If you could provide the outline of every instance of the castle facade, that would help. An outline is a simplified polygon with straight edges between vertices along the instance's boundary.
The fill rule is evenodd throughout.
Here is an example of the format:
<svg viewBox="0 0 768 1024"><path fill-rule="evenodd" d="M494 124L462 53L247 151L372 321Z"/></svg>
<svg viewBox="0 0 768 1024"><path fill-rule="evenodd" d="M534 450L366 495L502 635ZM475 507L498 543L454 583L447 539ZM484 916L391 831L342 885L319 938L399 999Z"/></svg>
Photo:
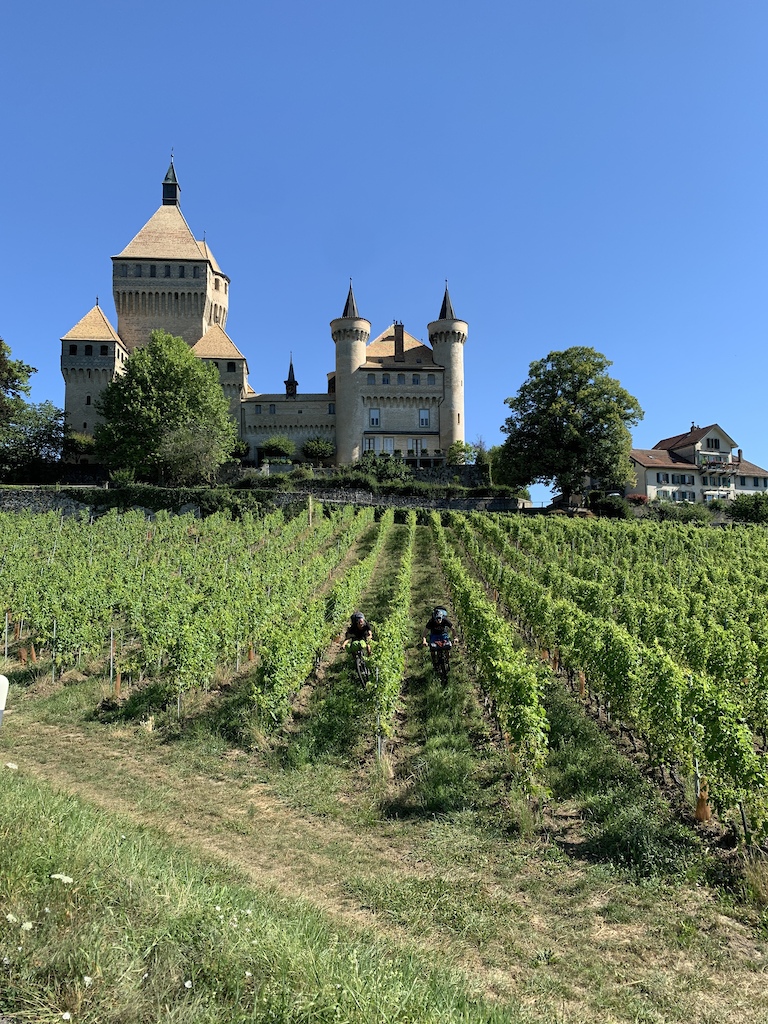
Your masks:
<svg viewBox="0 0 768 1024"><path fill-rule="evenodd" d="M226 332L230 280L221 270L206 242L195 239L179 206L180 189L172 161L162 185L162 205L112 262L117 330L97 303L61 340L61 368L65 383L65 415L70 429L91 435L99 420L94 404L101 391L123 371L130 352L149 341L150 333L157 328L183 338L198 357L215 365L241 439L248 444L251 461L259 462L261 447L272 435L284 435L294 441L298 453L306 440L321 437L335 445L335 464L354 464L365 451L402 454L406 461L441 461L451 444L465 438L463 349L468 325L456 317L446 285L439 317L428 325L429 346L415 339L397 321L370 342L371 323L359 314L351 283L342 315L329 324L335 351L335 369L328 373L325 392L300 393L291 357L283 391L259 393L250 385L248 361Z"/></svg>

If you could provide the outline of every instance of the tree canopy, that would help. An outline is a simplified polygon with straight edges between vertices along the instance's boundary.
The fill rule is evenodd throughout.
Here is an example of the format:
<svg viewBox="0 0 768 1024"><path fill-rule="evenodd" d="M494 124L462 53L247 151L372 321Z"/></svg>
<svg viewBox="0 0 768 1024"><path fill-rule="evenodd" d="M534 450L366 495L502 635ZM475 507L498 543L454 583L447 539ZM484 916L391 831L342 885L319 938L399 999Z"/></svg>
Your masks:
<svg viewBox="0 0 768 1024"><path fill-rule="evenodd" d="M0 428L0 471L3 479L15 482L46 482L55 475L59 467L65 440L64 412L48 401L38 404L31 404L21 400L13 403L11 419Z"/></svg>
<svg viewBox="0 0 768 1024"><path fill-rule="evenodd" d="M11 348L0 338L0 428L5 427L11 420L15 412L23 402L22 395L28 395L30 391L29 377L36 372L35 368L18 360L10 359Z"/></svg>
<svg viewBox="0 0 768 1024"><path fill-rule="evenodd" d="M605 372L613 363L593 348L575 346L562 351L552 351L544 358L530 364L529 376L515 396L504 400L512 411L501 430L508 435L500 452L498 482L520 487L535 483L552 484L565 495L582 491L585 475L601 481L605 487L622 486L633 474L630 460L631 438L629 427L637 424L644 415L637 400Z"/></svg>
<svg viewBox="0 0 768 1024"><path fill-rule="evenodd" d="M236 426L229 413L229 404L222 390L216 368L197 358L183 339L161 331L153 331L148 346L134 350L126 362L124 373L107 386L95 405L103 420L95 429L97 458L108 468L133 470L138 478L174 482L181 480L208 479L230 456L237 437Z"/></svg>

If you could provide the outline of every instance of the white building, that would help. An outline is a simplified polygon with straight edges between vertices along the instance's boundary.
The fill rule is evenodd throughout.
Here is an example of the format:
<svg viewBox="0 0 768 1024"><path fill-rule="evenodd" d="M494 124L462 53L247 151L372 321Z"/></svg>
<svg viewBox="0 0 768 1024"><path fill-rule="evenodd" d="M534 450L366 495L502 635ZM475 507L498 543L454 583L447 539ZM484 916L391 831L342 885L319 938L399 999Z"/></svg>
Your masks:
<svg viewBox="0 0 768 1024"><path fill-rule="evenodd" d="M736 443L717 423L701 428L692 423L690 431L659 441L651 450L633 449L630 454L637 480L636 486L628 488L631 493L644 494L647 498L676 501L711 501L716 499L733 500L740 495L762 492L768 493L768 471L744 459L741 448L734 454Z"/></svg>

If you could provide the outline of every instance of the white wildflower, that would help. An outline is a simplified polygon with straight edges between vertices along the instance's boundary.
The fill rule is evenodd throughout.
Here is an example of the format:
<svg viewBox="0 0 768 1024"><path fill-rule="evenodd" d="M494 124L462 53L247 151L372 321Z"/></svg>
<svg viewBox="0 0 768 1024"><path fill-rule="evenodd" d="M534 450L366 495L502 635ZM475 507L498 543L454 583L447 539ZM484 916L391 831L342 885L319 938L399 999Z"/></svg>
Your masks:
<svg viewBox="0 0 768 1024"><path fill-rule="evenodd" d="M215 909L217 912L221 911L221 906L216 904Z"/></svg>
<svg viewBox="0 0 768 1024"><path fill-rule="evenodd" d="M12 913L8 913L7 915L6 913L6 919L9 923L13 924L18 922L18 918Z"/></svg>
<svg viewBox="0 0 768 1024"><path fill-rule="evenodd" d="M86 988L91 986L93 982L93 978L90 976L85 975L84 977L83 975L83 981L86 987Z"/></svg>
<svg viewBox="0 0 768 1024"><path fill-rule="evenodd" d="M10 762L6 762L5 767L13 771L18 770L18 766L16 763Z"/></svg>
<svg viewBox="0 0 768 1024"><path fill-rule="evenodd" d="M44 913L49 914L51 912L49 907L45 907L44 909Z"/></svg>
<svg viewBox="0 0 768 1024"><path fill-rule="evenodd" d="M247 971L245 972L245 976L246 978L250 978L253 976L252 973L253 972Z"/></svg>
<svg viewBox="0 0 768 1024"><path fill-rule="evenodd" d="M185 980L184 985L185 988L190 989L192 988L192 984L193 984L191 980Z"/></svg>
<svg viewBox="0 0 768 1024"><path fill-rule="evenodd" d="M33 923L31 921L27 921L22 923L21 928L22 931L31 931L33 927Z"/></svg>
<svg viewBox="0 0 768 1024"><path fill-rule="evenodd" d="M73 878L69 876L62 873L55 873L48 876L52 879L59 880L65 884L70 884L73 882Z"/></svg>
<svg viewBox="0 0 768 1024"><path fill-rule="evenodd" d="M71 1020L71 1014L69 1011L65 1011L62 1015L62 1019L65 1020Z"/></svg>

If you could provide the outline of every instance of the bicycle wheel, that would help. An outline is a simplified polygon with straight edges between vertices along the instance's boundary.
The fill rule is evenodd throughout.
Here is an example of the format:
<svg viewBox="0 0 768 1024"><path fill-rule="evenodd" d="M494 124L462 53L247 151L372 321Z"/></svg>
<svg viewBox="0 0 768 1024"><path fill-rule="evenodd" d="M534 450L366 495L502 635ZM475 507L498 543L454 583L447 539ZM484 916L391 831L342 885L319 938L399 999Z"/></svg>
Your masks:
<svg viewBox="0 0 768 1024"><path fill-rule="evenodd" d="M356 673L359 681L362 686L365 687L369 679L369 669L366 661L363 655L362 651L357 651L355 657L355 663Z"/></svg>
<svg viewBox="0 0 768 1024"><path fill-rule="evenodd" d="M447 650L443 648L444 649L440 649L438 661L438 674L443 684L447 684L449 672L449 656Z"/></svg>

